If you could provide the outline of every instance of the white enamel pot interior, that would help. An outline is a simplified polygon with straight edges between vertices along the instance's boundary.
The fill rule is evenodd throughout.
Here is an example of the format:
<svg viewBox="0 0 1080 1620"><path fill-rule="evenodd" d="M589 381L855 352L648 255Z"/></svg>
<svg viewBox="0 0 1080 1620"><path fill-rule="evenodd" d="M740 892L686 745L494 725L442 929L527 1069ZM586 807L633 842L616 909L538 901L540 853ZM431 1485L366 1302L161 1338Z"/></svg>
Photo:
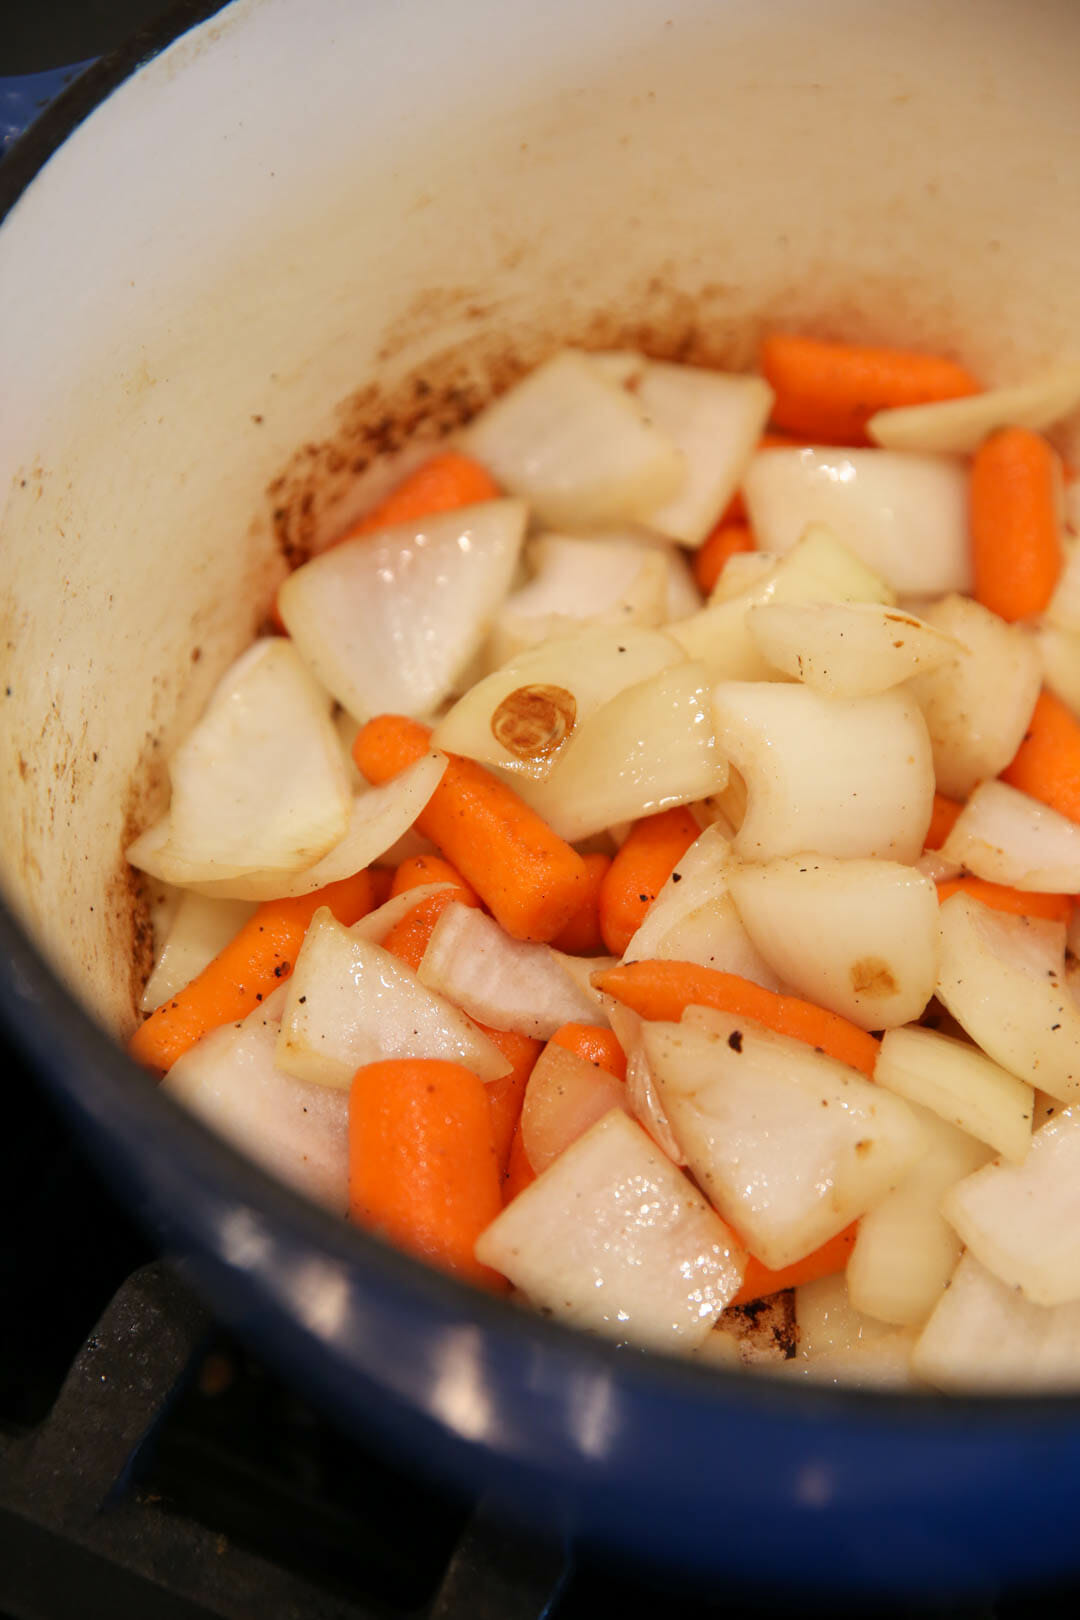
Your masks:
<svg viewBox="0 0 1080 1620"><path fill-rule="evenodd" d="M1069 0L906 1L549 0L541 7L476 0L235 0L128 77L82 121L15 201L0 232L0 509L2 513L0 815L3 890L26 938L106 1031L126 1035L147 950L145 925L121 851L160 793L162 763L228 663L264 620L277 579L364 498L378 451L456 424L499 384L562 340L636 343L679 357L749 365L761 330L777 323L843 337L912 344L958 356L990 382L1080 353L1080 8ZM122 1100L149 1083L103 1047L60 1065L44 991L15 1005L33 1051L117 1143ZM552 1474L560 1464L477 1428L452 1401L431 1401L404 1345L396 1397L461 1443ZM207 1208L244 1173L162 1105L180 1159L201 1152ZM339 1388L349 1357L378 1388L390 1375L358 1344L347 1312L335 1320L337 1372L324 1359L315 1380ZM393 1284L470 1324L470 1297L401 1263ZM265 1307L270 1263L240 1246L227 1261L254 1316ZM272 1312L294 1318L282 1358L297 1366L327 1323L298 1319L296 1294L279 1286ZM314 1243L326 1236L317 1219L288 1199L272 1207ZM251 1210L266 1210L275 1193L254 1171L243 1184ZM534 1345L557 1343L574 1366L575 1340L537 1327ZM161 1214L169 1189L140 1184L140 1200ZM797 1428L813 1397L799 1393L785 1412ZM129 1141L117 1147L118 1174L135 1178ZM611 1369L609 1353L581 1348L582 1365Z"/></svg>

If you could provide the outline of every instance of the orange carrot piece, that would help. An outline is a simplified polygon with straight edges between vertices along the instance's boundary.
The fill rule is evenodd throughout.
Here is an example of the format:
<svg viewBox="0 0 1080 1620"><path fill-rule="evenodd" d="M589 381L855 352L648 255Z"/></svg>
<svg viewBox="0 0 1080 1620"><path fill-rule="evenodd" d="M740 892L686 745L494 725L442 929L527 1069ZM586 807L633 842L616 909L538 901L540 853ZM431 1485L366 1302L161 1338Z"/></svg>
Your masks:
<svg viewBox="0 0 1080 1620"><path fill-rule="evenodd" d="M845 1270L857 1235L858 1222L854 1222L802 1259L777 1270L771 1270L751 1254L748 1261L742 1285L730 1303L737 1305L746 1304L781 1290L820 1279Z"/></svg>
<svg viewBox="0 0 1080 1620"><path fill-rule="evenodd" d="M476 893L451 863L436 855L426 854L408 858L399 864L394 874L389 896L395 897L412 889L436 883L450 883L461 893L456 896L462 902L476 907L479 903Z"/></svg>
<svg viewBox="0 0 1080 1620"><path fill-rule="evenodd" d="M600 902L600 922L604 940L611 954L621 956L659 892L682 856L700 835L701 830L691 812L685 807L678 807L638 820L616 855L601 887Z"/></svg>
<svg viewBox="0 0 1080 1620"><path fill-rule="evenodd" d="M1008 622L1039 615L1047 607L1061 572L1063 554L1058 508L1061 475L1058 455L1041 435L1024 428L1011 427L992 434L974 454L970 482L970 514L975 599Z"/></svg>
<svg viewBox="0 0 1080 1620"><path fill-rule="evenodd" d="M152 1069L167 1070L209 1031L245 1017L290 974L312 916L321 906L328 906L341 923L351 925L372 909L373 895L370 875L366 870L302 897L263 902L228 944L198 976L148 1016L130 1039L129 1050L134 1060Z"/></svg>
<svg viewBox="0 0 1080 1620"><path fill-rule="evenodd" d="M586 871L586 883L578 908L564 927L551 942L556 949L573 955L594 955L603 951L604 944L600 923L600 894L603 882L612 864L612 858L598 851L582 856Z"/></svg>
<svg viewBox="0 0 1080 1620"><path fill-rule="evenodd" d="M701 591L707 596L712 593L731 555L756 550L754 536L746 522L733 522L723 521L714 528L694 557L693 568L695 579Z"/></svg>
<svg viewBox="0 0 1080 1620"><path fill-rule="evenodd" d="M971 876L940 881L937 885L938 899L941 904L955 893L967 894L991 908L1006 913L1068 923L1072 912L1072 899L1069 895L1023 891Z"/></svg>
<svg viewBox="0 0 1080 1620"><path fill-rule="evenodd" d="M939 793L935 793L930 824L923 847L928 850L941 850L963 808L962 804Z"/></svg>
<svg viewBox="0 0 1080 1620"><path fill-rule="evenodd" d="M599 1026L572 1022L561 1026L550 1039L552 1044L557 1044L582 1059L622 1080L626 1079L626 1054L612 1030Z"/></svg>
<svg viewBox="0 0 1080 1620"><path fill-rule="evenodd" d="M533 1182L537 1179L536 1173L532 1168L525 1150L520 1115L512 1139L507 1168L503 1184L503 1202L508 1203Z"/></svg>
<svg viewBox="0 0 1080 1620"><path fill-rule="evenodd" d="M962 366L941 357L888 349L826 342L801 335L777 333L766 338L761 345L761 369L776 394L771 417L779 427L816 443L867 444L866 423L878 410L956 398L980 392L979 384Z"/></svg>
<svg viewBox="0 0 1080 1620"><path fill-rule="evenodd" d="M372 888L372 909L376 909L387 901L391 896L393 873L389 868L371 867L368 870Z"/></svg>
<svg viewBox="0 0 1080 1620"><path fill-rule="evenodd" d="M412 472L370 511L336 540L335 544L396 524L421 519L442 512L494 499L500 495L499 486L481 464L458 451L448 450L436 454Z"/></svg>
<svg viewBox="0 0 1080 1620"><path fill-rule="evenodd" d="M496 1149L501 1176L507 1173L514 1133L520 1118L527 1081L542 1049L543 1042L512 1031L500 1031L474 1020L483 1033L488 1036L512 1065L510 1073L485 1084L491 1110Z"/></svg>
<svg viewBox="0 0 1080 1620"><path fill-rule="evenodd" d="M503 1207L490 1105L483 1082L464 1066L439 1060L396 1059L360 1066L353 1079L349 1105L349 1217L404 1249L456 1275L495 1290L506 1289L505 1279L476 1260L473 1250L477 1238Z"/></svg>
<svg viewBox="0 0 1080 1620"><path fill-rule="evenodd" d="M739 523L746 523L747 513L741 487L732 496L718 523L718 527ZM756 447L758 451L774 448L799 448L806 442L790 435L770 429L762 435Z"/></svg>
<svg viewBox="0 0 1080 1620"><path fill-rule="evenodd" d="M1080 723L1057 697L1044 690L1038 698L1024 738L1012 762L1001 774L1002 780L1046 804L1072 820L1080 822Z"/></svg>
<svg viewBox="0 0 1080 1620"><path fill-rule="evenodd" d="M588 885L584 859L514 793L477 762L451 754L445 774L415 825L440 848L474 888L504 929L516 939L547 942L559 934L580 906ZM359 769L374 784L384 783L421 757L430 747L430 729L411 718L382 714L360 728L352 750Z"/></svg>
<svg viewBox="0 0 1080 1620"><path fill-rule="evenodd" d="M713 1008L756 1021L775 1032L799 1039L872 1078L879 1047L877 1040L839 1015L798 998L777 994L739 976L685 962L651 959L622 965L592 974L592 984L650 1020L678 1021L687 1006L696 1005Z"/></svg>

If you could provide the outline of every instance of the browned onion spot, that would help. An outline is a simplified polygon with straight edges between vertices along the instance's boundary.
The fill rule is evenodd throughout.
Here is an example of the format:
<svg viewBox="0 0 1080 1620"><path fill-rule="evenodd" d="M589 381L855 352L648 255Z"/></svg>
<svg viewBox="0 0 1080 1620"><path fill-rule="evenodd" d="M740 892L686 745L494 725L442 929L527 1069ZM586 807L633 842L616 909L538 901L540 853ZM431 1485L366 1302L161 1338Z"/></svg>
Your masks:
<svg viewBox="0 0 1080 1620"><path fill-rule="evenodd" d="M538 684L523 686L508 694L500 703L492 715L491 729L496 741L520 759L537 758L549 753L558 747L573 729L576 721L576 701L572 693L559 686Z"/></svg>

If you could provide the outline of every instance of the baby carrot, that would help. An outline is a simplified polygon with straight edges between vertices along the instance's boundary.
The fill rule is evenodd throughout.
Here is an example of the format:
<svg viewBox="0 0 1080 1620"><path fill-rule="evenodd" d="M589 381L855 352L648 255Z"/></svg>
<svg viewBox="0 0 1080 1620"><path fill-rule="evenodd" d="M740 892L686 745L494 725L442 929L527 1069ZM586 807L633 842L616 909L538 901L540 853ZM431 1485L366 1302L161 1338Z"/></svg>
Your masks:
<svg viewBox="0 0 1080 1620"><path fill-rule="evenodd" d="M1065 705L1053 694L1043 691L1038 698L1024 738L1012 762L1001 774L1002 780L1046 804L1072 820L1080 822L1080 724Z"/></svg>
<svg viewBox="0 0 1080 1620"><path fill-rule="evenodd" d="M450 883L460 892L455 897L462 903L475 906L479 903L475 892L452 864L438 855L424 854L407 858L399 864L395 871L390 889L390 896L395 897L412 889L436 883Z"/></svg>
<svg viewBox="0 0 1080 1620"><path fill-rule="evenodd" d="M778 994L739 976L684 962L652 959L626 964L592 974L592 984L649 1020L678 1021L687 1005L709 1007L751 1019L774 1031L798 1039L871 1077L880 1045L876 1039L839 1015L797 998Z"/></svg>
<svg viewBox="0 0 1080 1620"><path fill-rule="evenodd" d="M474 1259L475 1240L503 1207L490 1107L483 1082L461 1065L438 1060L400 1059L377 1062L358 1068L351 1085L349 1108L349 1217L380 1234L393 1243L464 1279L501 1291L506 1280Z"/></svg>
<svg viewBox="0 0 1080 1620"><path fill-rule="evenodd" d="M533 1038L511 1031L500 1031L474 1020L483 1033L492 1040L512 1067L509 1073L485 1084L490 1107L497 1155L501 1176L507 1173L514 1133L520 1118L527 1080L541 1052L543 1043Z"/></svg>
<svg viewBox="0 0 1080 1620"><path fill-rule="evenodd" d="M695 579L701 591L706 595L710 595L717 583L729 558L736 553L755 550L754 536L746 522L724 522L716 525L694 557L693 568Z"/></svg>
<svg viewBox="0 0 1080 1620"><path fill-rule="evenodd" d="M620 1043L612 1031L603 1027L577 1023L569 1023L560 1027L551 1038L551 1043L558 1045L622 1080L626 1079L626 1056Z"/></svg>
<svg viewBox="0 0 1080 1620"><path fill-rule="evenodd" d="M372 909L372 885L369 873L364 871L303 897L263 902L228 944L194 980L152 1012L131 1038L128 1049L136 1061L152 1069L166 1070L206 1034L224 1024L244 1018L289 975L311 919L319 908L327 905L340 922L349 926Z"/></svg>
<svg viewBox="0 0 1080 1620"><path fill-rule="evenodd" d="M392 896L429 883L444 882L455 885L421 901L394 924L383 940L383 947L396 956L415 972L418 968L436 924L446 907L455 900L470 907L479 907L479 901L474 891L450 863L437 856L417 856L402 862L396 870L391 888Z"/></svg>
<svg viewBox="0 0 1080 1620"><path fill-rule="evenodd" d="M1007 913L1069 923L1072 911L1072 899L1069 895L1022 891L971 876L939 881L937 887L938 901L942 903L956 893L965 893L993 909Z"/></svg>
<svg viewBox="0 0 1080 1620"><path fill-rule="evenodd" d="M600 900L600 924L605 943L612 954L621 956L659 892L682 856L700 835L701 830L691 812L683 806L644 818L636 823L615 857L601 887Z"/></svg>
<svg viewBox="0 0 1080 1620"><path fill-rule="evenodd" d="M505 930L517 939L546 942L558 935L579 908L588 885L584 859L514 793L477 762L451 754L445 774L416 822L418 829L442 850L473 887ZM430 729L414 720L394 715L380 715L360 729L353 744L354 759L365 776L376 785L388 780L426 753L430 745Z"/></svg>
<svg viewBox="0 0 1080 1620"><path fill-rule="evenodd" d="M503 1202L508 1203L533 1182L537 1179L525 1151L521 1122L519 1117L514 1133L510 1149L508 1164L503 1183Z"/></svg>
<svg viewBox="0 0 1080 1620"><path fill-rule="evenodd" d="M930 850L941 850L963 808L962 804L939 793L935 793L930 824L925 840L924 848Z"/></svg>
<svg viewBox="0 0 1080 1620"><path fill-rule="evenodd" d="M445 511L494 499L500 495L499 487L481 464L458 451L448 450L436 454L412 472L369 512L342 535L334 544L396 524L424 518Z"/></svg>
<svg viewBox="0 0 1080 1620"><path fill-rule="evenodd" d="M599 851L582 856L586 871L586 883L578 908L561 931L551 942L555 948L565 953L577 955L594 955L603 951L604 943L600 925L600 893L603 882L612 864L611 858Z"/></svg>
<svg viewBox="0 0 1080 1620"><path fill-rule="evenodd" d="M761 369L776 394L771 417L779 427L816 443L867 444L866 423L877 410L955 398L979 392L979 384L962 366L941 357L894 350L827 342L800 335L775 333L761 343Z"/></svg>
<svg viewBox="0 0 1080 1620"><path fill-rule="evenodd" d="M845 1269L857 1235L858 1223L854 1222L813 1251L791 1265L772 1271L755 1257L749 1254L742 1285L732 1300L733 1305L746 1304L781 1290L830 1276Z"/></svg>
<svg viewBox="0 0 1080 1620"><path fill-rule="evenodd" d="M391 896L393 874L388 868L376 867L369 867L368 871L372 886L372 909L379 907L387 901Z"/></svg>
<svg viewBox="0 0 1080 1620"><path fill-rule="evenodd" d="M975 599L1008 622L1042 613L1050 600L1062 568L1063 554L1058 506L1061 477L1059 458L1043 436L1022 427L1009 427L991 435L973 455L970 484L970 513Z"/></svg>

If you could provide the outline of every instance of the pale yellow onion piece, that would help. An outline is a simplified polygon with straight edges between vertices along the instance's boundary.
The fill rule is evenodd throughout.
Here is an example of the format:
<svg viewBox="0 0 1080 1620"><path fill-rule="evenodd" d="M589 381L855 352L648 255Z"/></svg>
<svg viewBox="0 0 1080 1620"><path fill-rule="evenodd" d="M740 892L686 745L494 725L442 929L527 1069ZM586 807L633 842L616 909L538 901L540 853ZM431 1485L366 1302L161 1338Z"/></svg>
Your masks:
<svg viewBox="0 0 1080 1620"><path fill-rule="evenodd" d="M597 1023L594 1001L580 989L548 946L515 941L492 919L477 910L454 902L444 910L434 929L418 969L419 982L445 996L471 1016L496 1029L511 1030L547 1041L564 1022Z"/></svg>
<svg viewBox="0 0 1080 1620"><path fill-rule="evenodd" d="M974 789L947 838L942 852L969 871L987 880L1027 891L1047 893L1074 893L1080 890L1080 825L1006 783L990 780Z"/></svg>
<svg viewBox="0 0 1080 1620"><path fill-rule="evenodd" d="M546 537L537 543L540 572L522 590L506 599L493 624L487 652L492 662L500 667L530 649L566 637L587 626L659 626L665 622L668 590L666 563L657 551L636 547L630 557L601 540Z"/></svg>
<svg viewBox="0 0 1080 1620"><path fill-rule="evenodd" d="M1056 368L1039 378L955 399L878 411L867 421L867 435L880 447L896 450L967 454L976 451L985 438L1001 427L1016 426L1042 431L1071 413L1080 403L1080 364Z"/></svg>
<svg viewBox="0 0 1080 1620"><path fill-rule="evenodd" d="M961 1253L960 1240L941 1212L942 1200L953 1187L986 1163L992 1150L931 1112L913 1105L925 1136L925 1148L899 1184L862 1217L846 1270L849 1296L855 1309L895 1326L918 1327L926 1321L946 1288Z"/></svg>
<svg viewBox="0 0 1080 1620"><path fill-rule="evenodd" d="M539 1057L528 1079L521 1114L522 1141L528 1161L536 1174L542 1172L575 1140L613 1109L630 1110L624 1083L614 1075L561 1046L549 1042Z"/></svg>
<svg viewBox="0 0 1080 1620"><path fill-rule="evenodd" d="M772 574L782 560L779 554L760 550L752 550L745 552L736 552L729 557L708 599L708 604L717 604L751 591Z"/></svg>
<svg viewBox="0 0 1080 1620"><path fill-rule="evenodd" d="M611 1010L619 1005L613 997L597 989L592 982L593 975L608 970L617 965L618 959L610 954L585 957L563 952L552 946L548 946L552 958L592 1006L591 1018L585 1021L605 1027L609 1025Z"/></svg>
<svg viewBox="0 0 1080 1620"><path fill-rule="evenodd" d="M741 1283L746 1257L734 1235L687 1178L678 1171L634 1121L617 1109L603 1118L559 1156L549 1169L512 1201L476 1241L476 1258L506 1275L539 1308L572 1325L589 1328L616 1339L659 1349L688 1349L702 1342Z"/></svg>
<svg viewBox="0 0 1080 1620"><path fill-rule="evenodd" d="M279 590L278 610L297 648L323 685L356 719L363 721L380 712L426 715L443 700L479 649L493 615L511 583L526 525L526 507L517 500L493 500L355 537L334 546L292 573Z"/></svg>
<svg viewBox="0 0 1080 1620"><path fill-rule="evenodd" d="M1036 634L1036 638L1044 683L1066 706L1076 717L1080 719L1080 634L1061 630L1051 626L1044 626Z"/></svg>
<svg viewBox="0 0 1080 1620"><path fill-rule="evenodd" d="M704 798L724 787L728 774L727 759L715 743L707 678L700 664L685 662L624 690L578 727L552 773L543 781L514 778L515 787L561 837L573 843L618 823Z"/></svg>
<svg viewBox="0 0 1080 1620"><path fill-rule="evenodd" d="M1030 719L1041 683L1040 657L1033 636L1021 625L1010 625L984 607L965 597L951 596L923 608L922 617L936 629L960 642L965 649L955 660L933 672L915 677L908 688L923 710L931 740L938 791L948 796L964 800L978 782L998 775L1013 758Z"/></svg>
<svg viewBox="0 0 1080 1620"><path fill-rule="evenodd" d="M935 883L941 883L962 876L963 867L957 863L946 859L941 850L925 850L912 864L916 870Z"/></svg>
<svg viewBox="0 0 1080 1620"><path fill-rule="evenodd" d="M945 1197L944 1212L967 1248L1000 1280L1021 1291L1031 1303L1051 1307L1080 1299L1080 1108L1065 1107L1033 1134L1029 1151L1022 1164L991 1163L957 1184Z"/></svg>
<svg viewBox="0 0 1080 1620"><path fill-rule="evenodd" d="M684 1166L686 1162L672 1131L660 1101L654 1077L644 1052L641 1037L643 1021L639 1014L610 997L609 1022L626 1055L627 1069L625 1081L627 1100L634 1115L653 1140L676 1165Z"/></svg>
<svg viewBox="0 0 1080 1620"><path fill-rule="evenodd" d="M936 1113L939 1117L983 1142L1013 1162L1022 1162L1030 1146L1033 1126L1033 1088L987 1057L979 1048L934 1030L913 1027L886 1031L875 1067L875 1083Z"/></svg>
<svg viewBox="0 0 1080 1620"><path fill-rule="evenodd" d="M385 1058L432 1058L461 1063L486 1081L508 1073L510 1066L493 1042L452 1003L421 984L414 974L391 954L338 923L327 908L319 908L308 929L288 985L276 1061L288 1073L321 1085L348 1088L358 1066Z"/></svg>
<svg viewBox="0 0 1080 1620"><path fill-rule="evenodd" d="M684 477L675 495L649 511L646 521L658 532L691 547L700 546L723 511L739 483L767 421L774 397L771 387L760 377L728 374L707 369L650 361L636 380L636 394L648 419L676 444L684 459Z"/></svg>
<svg viewBox="0 0 1080 1620"><path fill-rule="evenodd" d="M582 353L563 351L535 369L480 414L463 434L463 446L489 469L500 485L528 501L535 517L548 525L600 527L636 520L677 491L683 476L683 458L675 445L648 422L635 396L602 376Z"/></svg>
<svg viewBox="0 0 1080 1620"><path fill-rule="evenodd" d="M506 665L475 684L436 725L432 739L435 746L538 779L549 774L581 725L622 690L686 660L682 649L663 631L632 626L583 628L518 654ZM532 751L532 730L523 731L516 750L499 738L513 739L516 730L515 717L535 715L539 739L543 743L545 715L549 721L550 742L539 751Z"/></svg>
<svg viewBox="0 0 1080 1620"><path fill-rule="evenodd" d="M918 1334L914 1328L885 1328L881 1337L811 1357L784 1360L766 1369L775 1376L845 1389L885 1390L892 1391L920 1388L921 1383L914 1370L912 1358Z"/></svg>
<svg viewBox="0 0 1080 1620"><path fill-rule="evenodd" d="M705 608L670 628L673 637L690 657L702 660L712 679L777 679L778 673L761 651L749 627L747 609L772 602L807 603L862 601L893 602L893 592L825 527L811 525L786 557L775 559L772 568L743 569L747 584L743 593L731 593L719 585Z"/></svg>
<svg viewBox="0 0 1080 1620"><path fill-rule="evenodd" d="M234 936L255 908L249 902L214 900L192 893L184 893L181 897L165 940L140 998L140 1010L149 1013L195 978Z"/></svg>
<svg viewBox="0 0 1080 1620"><path fill-rule="evenodd" d="M317 864L294 874L252 873L233 879L193 885L199 892L214 897L260 900L308 895L330 883L354 875L390 853L409 830L430 799L447 767L446 755L432 751L380 787L367 787L353 796L349 824L344 836Z"/></svg>
<svg viewBox="0 0 1080 1620"><path fill-rule="evenodd" d="M266 638L255 643L224 675L201 718L170 762L172 792L168 820L168 842L156 852L155 874L182 884L228 878L269 868L282 872L298 871L320 859L346 832L351 799L344 757L329 715L329 701L287 639ZM134 864L140 864L138 843L128 855Z"/></svg>
<svg viewBox="0 0 1080 1620"><path fill-rule="evenodd" d="M899 610L869 603L801 604L773 601L748 608L746 623L763 656L776 669L820 692L845 697L871 696L886 691L918 673L936 668L954 659L959 645L913 616Z"/></svg>
<svg viewBox="0 0 1080 1620"><path fill-rule="evenodd" d="M1049 1308L1031 1304L1019 1291L999 1281L970 1252L962 1257L946 1290L918 1340L913 1353L913 1368L927 1383L949 1392L1008 1395L1073 1391L1080 1388L1080 1301Z"/></svg>
<svg viewBox="0 0 1080 1620"><path fill-rule="evenodd" d="M1062 567L1055 590L1045 610L1044 621L1055 628L1074 633L1080 633L1080 541L1065 535Z"/></svg>
<svg viewBox="0 0 1080 1620"><path fill-rule="evenodd" d="M277 994L238 1026L231 1022L209 1033L174 1064L161 1083L161 1088L270 1173L341 1218L346 1213L348 1201L348 1094L288 1076L275 1062L281 1003Z"/></svg>
<svg viewBox="0 0 1080 1620"><path fill-rule="evenodd" d="M741 921L730 891L730 876L735 864L729 838L718 823L706 829L680 860L650 906L643 921L626 947L623 958L629 962L653 958L687 961L744 977L773 990L779 990L781 982L752 942Z"/></svg>
<svg viewBox="0 0 1080 1620"><path fill-rule="evenodd" d="M752 942L776 975L804 999L832 1010L866 1030L894 1028L920 1017L935 990L938 961L938 903L935 885L908 866L889 861L798 855L733 868L729 885L740 918Z"/></svg>
<svg viewBox="0 0 1080 1620"><path fill-rule="evenodd" d="M971 1038L1000 1066L1068 1103L1080 1100L1080 1007L1065 982L1064 925L997 912L960 892L940 906L941 954L937 995Z"/></svg>
<svg viewBox="0 0 1080 1620"><path fill-rule="evenodd" d="M584 356L590 366L609 384L625 388L641 373L647 363L645 358L639 351L628 349L584 351Z"/></svg>
<svg viewBox="0 0 1080 1620"><path fill-rule="evenodd" d="M917 1334L912 1330L895 1328L855 1310L850 1301L845 1273L839 1273L798 1286L793 1292L798 1338L794 1357L776 1370L788 1376L846 1387L891 1388L911 1387L916 1381L911 1368L911 1354Z"/></svg>
<svg viewBox="0 0 1080 1620"><path fill-rule="evenodd" d="M830 698L795 684L728 682L714 687L713 704L717 745L747 781L748 809L733 843L740 859L766 860L807 850L845 858L868 857L911 862L921 853L932 810L934 780L930 746L921 712L905 691L858 699Z"/></svg>
<svg viewBox="0 0 1080 1620"><path fill-rule="evenodd" d="M898 1182L920 1153L924 1137L910 1107L900 1099L880 1091L856 1071L804 1043L773 1033L750 1020L691 1006L680 1023L645 1023L642 1038L670 1124L696 1177L714 1205L764 1264L776 1270L806 1256L873 1206Z"/></svg>
<svg viewBox="0 0 1080 1620"><path fill-rule="evenodd" d="M1080 536L1080 480L1073 479L1066 484L1063 498L1064 522L1067 528L1075 535Z"/></svg>
<svg viewBox="0 0 1080 1620"><path fill-rule="evenodd" d="M754 456L742 484L751 526L763 549L785 552L792 548L809 523L824 523L899 594L912 596L971 590L972 580L967 512L967 467L957 458L868 449L772 449Z"/></svg>

